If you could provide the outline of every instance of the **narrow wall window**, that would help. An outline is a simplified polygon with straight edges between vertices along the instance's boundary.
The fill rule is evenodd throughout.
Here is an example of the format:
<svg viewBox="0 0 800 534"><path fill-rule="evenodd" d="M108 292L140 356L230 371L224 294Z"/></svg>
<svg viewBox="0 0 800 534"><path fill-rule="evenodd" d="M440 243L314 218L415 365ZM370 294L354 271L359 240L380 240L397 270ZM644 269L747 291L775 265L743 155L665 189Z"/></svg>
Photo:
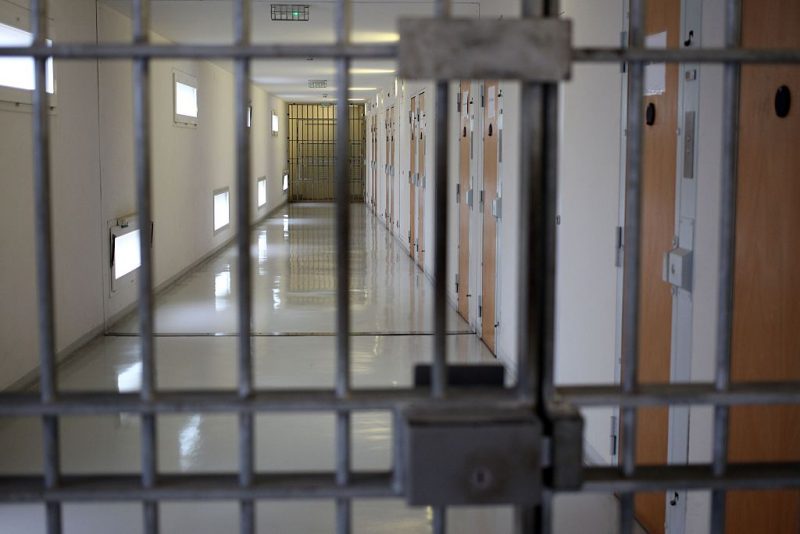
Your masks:
<svg viewBox="0 0 800 534"><path fill-rule="evenodd" d="M279 131L279 118L277 114L273 111L272 110L271 117L271 128L272 134L273 136L277 136Z"/></svg>
<svg viewBox="0 0 800 534"><path fill-rule="evenodd" d="M228 187L213 192L213 225L215 233L223 230L229 225L230 219L230 194Z"/></svg>
<svg viewBox="0 0 800 534"><path fill-rule="evenodd" d="M199 117L197 79L189 75L176 71L174 74L174 119L175 124L192 125L198 125L198 115Z"/></svg>
<svg viewBox="0 0 800 534"><path fill-rule="evenodd" d="M282 187L283 191L287 191L289 187L289 176L288 172L284 172L283 177Z"/></svg>
<svg viewBox="0 0 800 534"><path fill-rule="evenodd" d="M250 128L252 127L252 122L253 108L252 104L249 104L247 110L247 127Z"/></svg>
<svg viewBox="0 0 800 534"><path fill-rule="evenodd" d="M35 77L34 60L30 57L1 57L0 62L0 100L29 104L33 101L31 93L35 88ZM33 35L26 31L0 22L0 47L23 47L30 46L33 41ZM46 92L52 95L55 91L54 83L53 60L49 58L46 64ZM51 45L53 41L47 40L47 44Z"/></svg>
<svg viewBox="0 0 800 534"><path fill-rule="evenodd" d="M134 216L118 220L110 229L110 248L111 292L116 291L125 285L136 284L136 273L141 264L140 245L140 230L136 224Z"/></svg>
<svg viewBox="0 0 800 534"><path fill-rule="evenodd" d="M257 186L257 207L260 208L267 204L267 184L266 177L258 179Z"/></svg>

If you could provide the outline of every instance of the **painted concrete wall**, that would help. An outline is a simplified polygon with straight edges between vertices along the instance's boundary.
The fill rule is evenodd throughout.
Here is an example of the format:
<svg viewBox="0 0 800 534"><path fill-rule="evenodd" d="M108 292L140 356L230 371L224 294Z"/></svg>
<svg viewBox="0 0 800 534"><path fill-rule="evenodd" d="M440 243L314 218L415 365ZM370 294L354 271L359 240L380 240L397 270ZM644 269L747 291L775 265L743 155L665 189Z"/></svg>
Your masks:
<svg viewBox="0 0 800 534"><path fill-rule="evenodd" d="M133 304L135 286L110 294L108 221L135 213L133 153L132 74L130 62L56 62L57 106L52 116L53 198L57 348L61 356L102 329L110 319ZM227 186L231 189L231 207L235 202L235 172L233 94L233 77L227 65L187 61L157 61L152 64L153 209L155 228L155 285L163 284L234 236L235 225L214 235L212 223L212 190ZM31 114L29 108L18 109L0 103L0 154L3 189L1 220L7 230L0 236L0 312L4 318L0 327L0 389L10 386L36 369L37 356L33 231ZM284 102L252 86L253 123L252 128L253 219L262 216L286 200L280 184L286 163L286 115ZM92 0L75 0L68 2L52 2L54 40L92 42L130 40L131 22L127 17ZM175 69L198 78L200 118L197 128L179 127L173 123L172 73ZM268 205L256 211L256 179L266 175L268 184ZM280 134L272 137L270 111L274 110L280 118ZM25 23L26 10L18 8Z"/></svg>

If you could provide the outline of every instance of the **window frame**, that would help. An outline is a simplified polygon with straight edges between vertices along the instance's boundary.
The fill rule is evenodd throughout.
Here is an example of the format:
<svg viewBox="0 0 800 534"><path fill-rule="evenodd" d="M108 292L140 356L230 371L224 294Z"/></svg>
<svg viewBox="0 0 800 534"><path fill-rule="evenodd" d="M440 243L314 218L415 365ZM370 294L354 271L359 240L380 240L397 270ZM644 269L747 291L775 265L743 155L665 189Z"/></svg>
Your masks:
<svg viewBox="0 0 800 534"><path fill-rule="evenodd" d="M30 31L30 11L26 8L0 2L0 24L25 33L33 37ZM33 101L33 94L34 90L0 85L0 103L6 108L10 106L14 109L22 108L30 111ZM51 111L56 109L57 101L57 86L56 63L53 58L49 59L53 93L46 92L48 106ZM53 22L51 18L47 34L47 44L52 46L53 40ZM16 10L16 14L11 12Z"/></svg>
<svg viewBox="0 0 800 534"><path fill-rule="evenodd" d="M180 126L193 128L198 126L200 113L199 96L199 86L197 78L189 74L173 69L172 83L173 107L173 121L175 125ZM197 111L197 117L178 113L178 83L191 87L195 90L195 95Z"/></svg>
<svg viewBox="0 0 800 534"><path fill-rule="evenodd" d="M257 179L256 195L256 199L257 209L260 209L266 207L268 200L267 180L266 176ZM260 187L263 185L264 191L264 203L260 202L260 197L259 199L260 191Z"/></svg>
<svg viewBox="0 0 800 534"><path fill-rule="evenodd" d="M271 112L271 121L270 125L271 131L273 137L277 137L279 135L280 125L279 115L273 109Z"/></svg>
<svg viewBox="0 0 800 534"><path fill-rule="evenodd" d="M212 223L213 235L215 236L231 228L231 200L230 187L226 185L225 187L219 188L212 191L212 199L211 203L212 209ZM216 197L222 194L227 194L228 214L228 220L225 224L217 228L216 225Z"/></svg>
<svg viewBox="0 0 800 534"><path fill-rule="evenodd" d="M140 230L138 222L138 217L135 215L130 215L116 220L109 228L109 254L110 292L112 295L125 288L135 286L137 282L139 273L141 266L141 249L140 256L139 266L129 272L118 278L116 276L115 254L116 248L116 239Z"/></svg>

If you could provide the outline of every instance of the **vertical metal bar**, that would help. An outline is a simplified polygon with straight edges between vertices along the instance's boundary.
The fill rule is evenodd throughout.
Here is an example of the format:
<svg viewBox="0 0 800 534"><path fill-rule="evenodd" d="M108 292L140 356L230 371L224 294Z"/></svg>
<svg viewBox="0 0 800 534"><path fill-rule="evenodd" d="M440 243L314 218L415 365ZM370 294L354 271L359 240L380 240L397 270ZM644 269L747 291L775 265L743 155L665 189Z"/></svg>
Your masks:
<svg viewBox="0 0 800 534"><path fill-rule="evenodd" d="M55 340L51 200L50 128L47 89L47 58L36 58L34 62L35 68L35 86L32 97L33 109L33 166L36 238L35 243L37 274L37 306L39 325L40 391L42 404L56 401L57 391L55 361ZM60 460L59 447L59 422L57 416L49 415L42 418L44 484L49 490L59 485ZM33 44L39 46L46 45L48 26L47 0L33 0L31 5ZM53 502L47 501L46 506L46 526L48 534L57 534L62 531L61 506L58 501Z"/></svg>
<svg viewBox="0 0 800 534"><path fill-rule="evenodd" d="M642 157L643 133L642 115L644 74L644 63L635 61L629 69L628 115L627 128L625 204L625 227L624 232L625 244L623 286L622 349L622 390L627 393L634 392L637 387L639 333L638 329L640 273ZM625 476L631 476L635 469L636 427L636 407L622 408L622 471ZM637 48L644 47L646 0L630 0L630 46ZM625 493L620 496L620 527L622 533L632 533L634 521L634 493Z"/></svg>
<svg viewBox="0 0 800 534"><path fill-rule="evenodd" d="M554 84L523 83L521 91L521 114L520 126L523 155L520 160L520 237L521 247L518 280L521 298L519 304L520 327L518 335L518 366L517 391L520 398L536 402L537 411L545 417L547 404L554 391L553 383L555 280L555 238L556 198L558 171L558 86ZM543 533L551 530L551 498L545 498L539 506L517 508L518 531ZM558 16L558 1L528 0L522 3L522 17Z"/></svg>
<svg viewBox="0 0 800 534"><path fill-rule="evenodd" d="M341 398L349 395L350 385L350 312L349 308L350 288L350 211L348 157L349 131L348 122L348 98L350 79L350 60L347 56L336 59L336 98L334 159L335 163L334 175L336 210L336 273L337 277L336 298L336 395ZM336 479L338 485L348 485L350 477L351 453L351 420L349 412L341 411L336 414L337 442L336 459ZM337 0L335 14L335 30L337 43L343 45L349 43L351 26L351 2L347 0ZM337 534L349 534L351 530L351 502L349 498L339 498L337 502Z"/></svg>
<svg viewBox="0 0 800 534"><path fill-rule="evenodd" d="M720 233L720 276L718 292L718 322L716 336L716 354L715 385L716 391L726 391L730 384L731 339L733 324L735 251L736 200L739 147L739 111L741 66L737 63L728 63L724 65L723 110L723 134ZM728 436L729 432L729 408L725 406L714 406L713 471L714 476L723 476L727 468ZM726 13L725 44L728 48L737 48L741 42L742 10L741 0L726 0ZM722 534L725 530L725 490L713 490L712 498L711 532Z"/></svg>
<svg viewBox="0 0 800 534"><path fill-rule="evenodd" d="M251 294L250 223L251 199L250 174L251 153L250 132L247 126L247 116L250 99L250 58L240 58L235 62L235 81L236 155L237 200L236 205L238 268L238 317L239 321L238 352L238 394L241 399L249 398L253 393L251 328L252 300ZM239 412L239 485L245 487L252 485L254 473L254 415L250 412ZM250 45L250 20L251 0L237 0L234 4L235 43L239 46ZM255 518L255 505L253 499L243 499L240 503L240 533L252 534L256 531Z"/></svg>
<svg viewBox="0 0 800 534"><path fill-rule="evenodd" d="M140 397L146 401L152 401L155 391L155 360L153 334L153 259L150 227L152 219L151 211L150 96L150 67L149 58L134 58L133 67L135 163L137 207L140 235L140 250L141 260L138 291L138 302L142 371ZM154 412L144 412L141 417L141 467L142 485L147 489L155 486L157 473L156 442L156 420ZM134 43L145 44L149 42L150 6L149 0L133 0L133 25ZM157 501L143 500L144 529L147 534L157 534L159 527Z"/></svg>
<svg viewBox="0 0 800 534"><path fill-rule="evenodd" d="M446 512L446 507L442 506L437 506L432 509L432 534L446 534L447 529Z"/></svg>
<svg viewBox="0 0 800 534"><path fill-rule="evenodd" d="M448 160L449 106L449 81L439 81L436 85L435 109L434 186L434 344L431 390L433 398L443 398L446 393L447 370L446 353L446 322L447 304L446 285L448 217L447 188L449 164ZM435 5L435 16L439 18L449 18L451 13L451 2L447 0L436 0ZM426 131L424 138L426 142L428 134Z"/></svg>

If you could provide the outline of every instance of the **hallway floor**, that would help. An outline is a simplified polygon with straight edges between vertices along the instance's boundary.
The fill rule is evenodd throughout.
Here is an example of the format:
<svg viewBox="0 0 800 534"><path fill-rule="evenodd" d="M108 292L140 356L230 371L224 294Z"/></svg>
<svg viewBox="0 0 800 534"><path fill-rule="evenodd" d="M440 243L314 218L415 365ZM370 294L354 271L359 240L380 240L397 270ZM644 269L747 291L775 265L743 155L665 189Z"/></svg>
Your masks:
<svg viewBox="0 0 800 534"><path fill-rule="evenodd" d="M333 205L293 204L259 224L252 232L255 382L258 388L333 387L334 366L335 264ZM433 286L377 218L364 205L353 205L351 302L352 316L352 378L354 387L408 387L411 383L413 365L431 360L433 320ZM236 377L236 251L232 245L156 297L157 384L161 389L234 388ZM159 471L164 472L212 472L238 469L236 415L196 414L158 417ZM333 414L261 414L256 421L257 469L263 471L334 470L334 418ZM62 471L70 474L94 472L136 472L139 467L139 417L122 414L117 416L63 417L61 425ZM113 326L108 334L92 341L59 368L59 387L63 390L137 391L140 368L136 316L131 316ZM272 534L332 533L336 509L333 501L260 501L257 506L259 531ZM238 524L238 504L231 502L196 503L165 502L161 508L162 532L195 534L235 532ZM430 512L424 508L408 508L401 500L360 500L353 503L355 533L430 533ZM617 502L608 495L568 495L556 497L554 533L615 533ZM29 474L41 472L41 428L37 418L0 418L0 473ZM65 505L65 533L141 533L141 508L137 503ZM366 412L353 415L353 468L359 471L391 468L391 420L388 412ZM449 510L449 532L462 534L507 533L513 529L511 508L458 509ZM453 362L493 362L497 361L454 310L448 310L448 361ZM43 507L36 505L0 505L0 534L44 532Z"/></svg>

